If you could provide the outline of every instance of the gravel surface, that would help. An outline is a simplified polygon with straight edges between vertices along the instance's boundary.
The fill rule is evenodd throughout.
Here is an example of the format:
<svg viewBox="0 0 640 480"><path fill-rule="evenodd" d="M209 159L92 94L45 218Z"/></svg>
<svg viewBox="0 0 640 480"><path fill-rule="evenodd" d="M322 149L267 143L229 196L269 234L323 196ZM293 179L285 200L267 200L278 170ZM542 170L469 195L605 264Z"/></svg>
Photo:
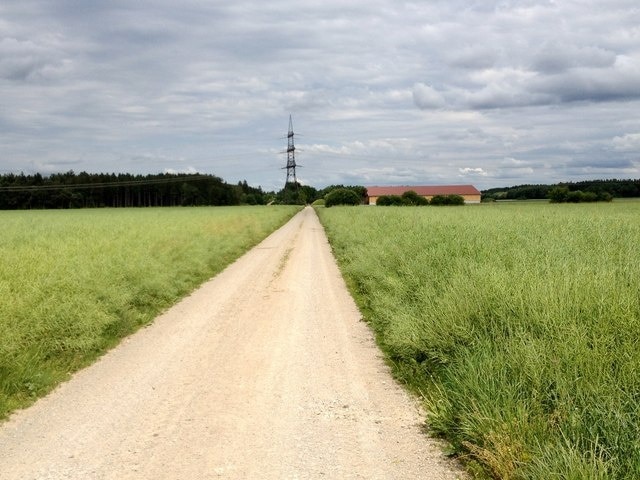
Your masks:
<svg viewBox="0 0 640 480"><path fill-rule="evenodd" d="M439 445L422 433L423 418L417 402L394 382L341 277L314 209L306 208L288 223L216 277L97 361L28 409L16 413L0 427L0 479L319 479L447 479L466 478L457 465L442 455Z"/></svg>

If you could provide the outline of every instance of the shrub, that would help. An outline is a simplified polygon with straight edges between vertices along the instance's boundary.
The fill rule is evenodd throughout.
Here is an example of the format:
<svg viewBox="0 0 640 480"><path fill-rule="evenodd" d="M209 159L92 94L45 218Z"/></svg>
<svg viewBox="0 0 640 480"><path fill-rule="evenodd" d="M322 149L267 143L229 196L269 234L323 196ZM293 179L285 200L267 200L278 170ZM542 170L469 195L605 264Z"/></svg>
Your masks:
<svg viewBox="0 0 640 480"><path fill-rule="evenodd" d="M331 191L325 198L325 206L329 207L337 205L358 205L361 203L360 198L357 193L350 189L343 188L339 188Z"/></svg>
<svg viewBox="0 0 640 480"><path fill-rule="evenodd" d="M596 193L592 191L582 192L584 191L578 190L570 191L568 187L563 186L561 187L557 187L551 190L549 194L550 202L553 203L575 203L590 202L605 201L610 202L613 198L611 194L607 192Z"/></svg>
<svg viewBox="0 0 640 480"><path fill-rule="evenodd" d="M430 204L433 205L438 206L447 204L446 203L446 196L442 195L435 195L435 196L431 198Z"/></svg>
<svg viewBox="0 0 640 480"><path fill-rule="evenodd" d="M464 205L464 197L458 195L452 194L454 195L437 195L432 198L430 204L438 206L447 205Z"/></svg>
<svg viewBox="0 0 640 480"><path fill-rule="evenodd" d="M397 195L383 195L378 198L376 205L383 206L401 206L405 205L402 197Z"/></svg>
<svg viewBox="0 0 640 480"><path fill-rule="evenodd" d="M559 203L566 202L569 194L569 190L568 187L556 187L551 190L548 195L551 203Z"/></svg>
<svg viewBox="0 0 640 480"><path fill-rule="evenodd" d="M610 202L614 199L613 198L612 194L606 191L602 191L597 194L597 200L599 201Z"/></svg>
<svg viewBox="0 0 640 480"><path fill-rule="evenodd" d="M401 196L397 195L384 195L379 197L375 205L386 206L420 206L429 205L429 201L425 198L417 194L415 191L410 190L403 193Z"/></svg>
<svg viewBox="0 0 640 480"><path fill-rule="evenodd" d="M405 205L414 206L422 206L429 205L429 200L424 197L419 195L414 191L410 190L402 194L402 199Z"/></svg>

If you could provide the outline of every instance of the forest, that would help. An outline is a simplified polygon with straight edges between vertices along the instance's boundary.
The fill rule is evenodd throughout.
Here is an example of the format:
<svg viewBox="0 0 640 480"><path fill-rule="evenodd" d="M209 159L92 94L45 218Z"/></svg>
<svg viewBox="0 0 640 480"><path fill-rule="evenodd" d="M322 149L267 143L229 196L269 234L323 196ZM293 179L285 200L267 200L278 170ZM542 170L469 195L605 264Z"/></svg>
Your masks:
<svg viewBox="0 0 640 480"><path fill-rule="evenodd" d="M91 208L109 207L218 206L282 204L309 204L343 185L332 185L319 190L312 186L290 183L277 192L264 192L261 187L252 187L245 181L231 185L215 175L205 174L151 174L147 175L90 173L84 172L76 173L72 170L65 173L58 173L45 176L38 174L10 174L0 175L0 210ZM363 186L347 186L353 190L364 201L366 190Z"/></svg>
<svg viewBox="0 0 640 480"><path fill-rule="evenodd" d="M85 172L77 173L69 172L43 176L38 173L32 175L18 174L7 174L0 176L0 209L36 209L59 208L185 206L216 205L264 204L269 202L275 195L263 192L261 188L250 187L245 181L232 185L213 175L197 174L154 174L144 175L122 174L92 174Z"/></svg>
<svg viewBox="0 0 640 480"><path fill-rule="evenodd" d="M499 188L494 188L482 191L482 201L503 200L515 200L550 199L552 190L559 188L568 189L568 192L581 192L584 194L595 194L597 198L604 200L609 200L612 198L629 198L640 197L640 179L631 179L625 180L612 179L608 180L593 180L552 184L522 185Z"/></svg>

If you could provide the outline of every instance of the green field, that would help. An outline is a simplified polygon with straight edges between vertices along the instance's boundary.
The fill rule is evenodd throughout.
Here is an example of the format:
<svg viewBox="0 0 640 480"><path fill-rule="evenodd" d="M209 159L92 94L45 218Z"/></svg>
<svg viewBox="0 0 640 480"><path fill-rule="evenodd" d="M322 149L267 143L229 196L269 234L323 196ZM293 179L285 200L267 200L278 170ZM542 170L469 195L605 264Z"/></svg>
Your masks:
<svg viewBox="0 0 640 480"><path fill-rule="evenodd" d="M0 211L0 347L0 419L13 409L24 406L117 343L119 339L151 321L157 314L219 271L286 221L297 211L297 207L202 207L196 208L104 209L28 211Z"/></svg>
<svg viewBox="0 0 640 480"><path fill-rule="evenodd" d="M640 479L640 202L615 202L608 204L555 205L539 203L518 203L454 207L337 207L318 210L342 270L366 319L370 322L397 375L425 398L431 431L447 438L475 473L506 479Z"/></svg>

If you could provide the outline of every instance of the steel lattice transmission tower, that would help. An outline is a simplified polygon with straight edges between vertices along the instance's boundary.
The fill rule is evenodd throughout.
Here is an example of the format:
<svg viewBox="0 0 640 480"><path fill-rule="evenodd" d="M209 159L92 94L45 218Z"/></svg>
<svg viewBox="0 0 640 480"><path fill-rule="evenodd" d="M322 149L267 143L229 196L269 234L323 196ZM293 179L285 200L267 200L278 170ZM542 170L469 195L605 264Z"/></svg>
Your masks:
<svg viewBox="0 0 640 480"><path fill-rule="evenodd" d="M285 185L285 189L288 184L292 183L297 189L298 184L296 174L295 148L294 141L294 135L292 123L292 118L290 114L289 123L289 128L287 138L288 138L287 157L287 166L286 164L287 175Z"/></svg>

